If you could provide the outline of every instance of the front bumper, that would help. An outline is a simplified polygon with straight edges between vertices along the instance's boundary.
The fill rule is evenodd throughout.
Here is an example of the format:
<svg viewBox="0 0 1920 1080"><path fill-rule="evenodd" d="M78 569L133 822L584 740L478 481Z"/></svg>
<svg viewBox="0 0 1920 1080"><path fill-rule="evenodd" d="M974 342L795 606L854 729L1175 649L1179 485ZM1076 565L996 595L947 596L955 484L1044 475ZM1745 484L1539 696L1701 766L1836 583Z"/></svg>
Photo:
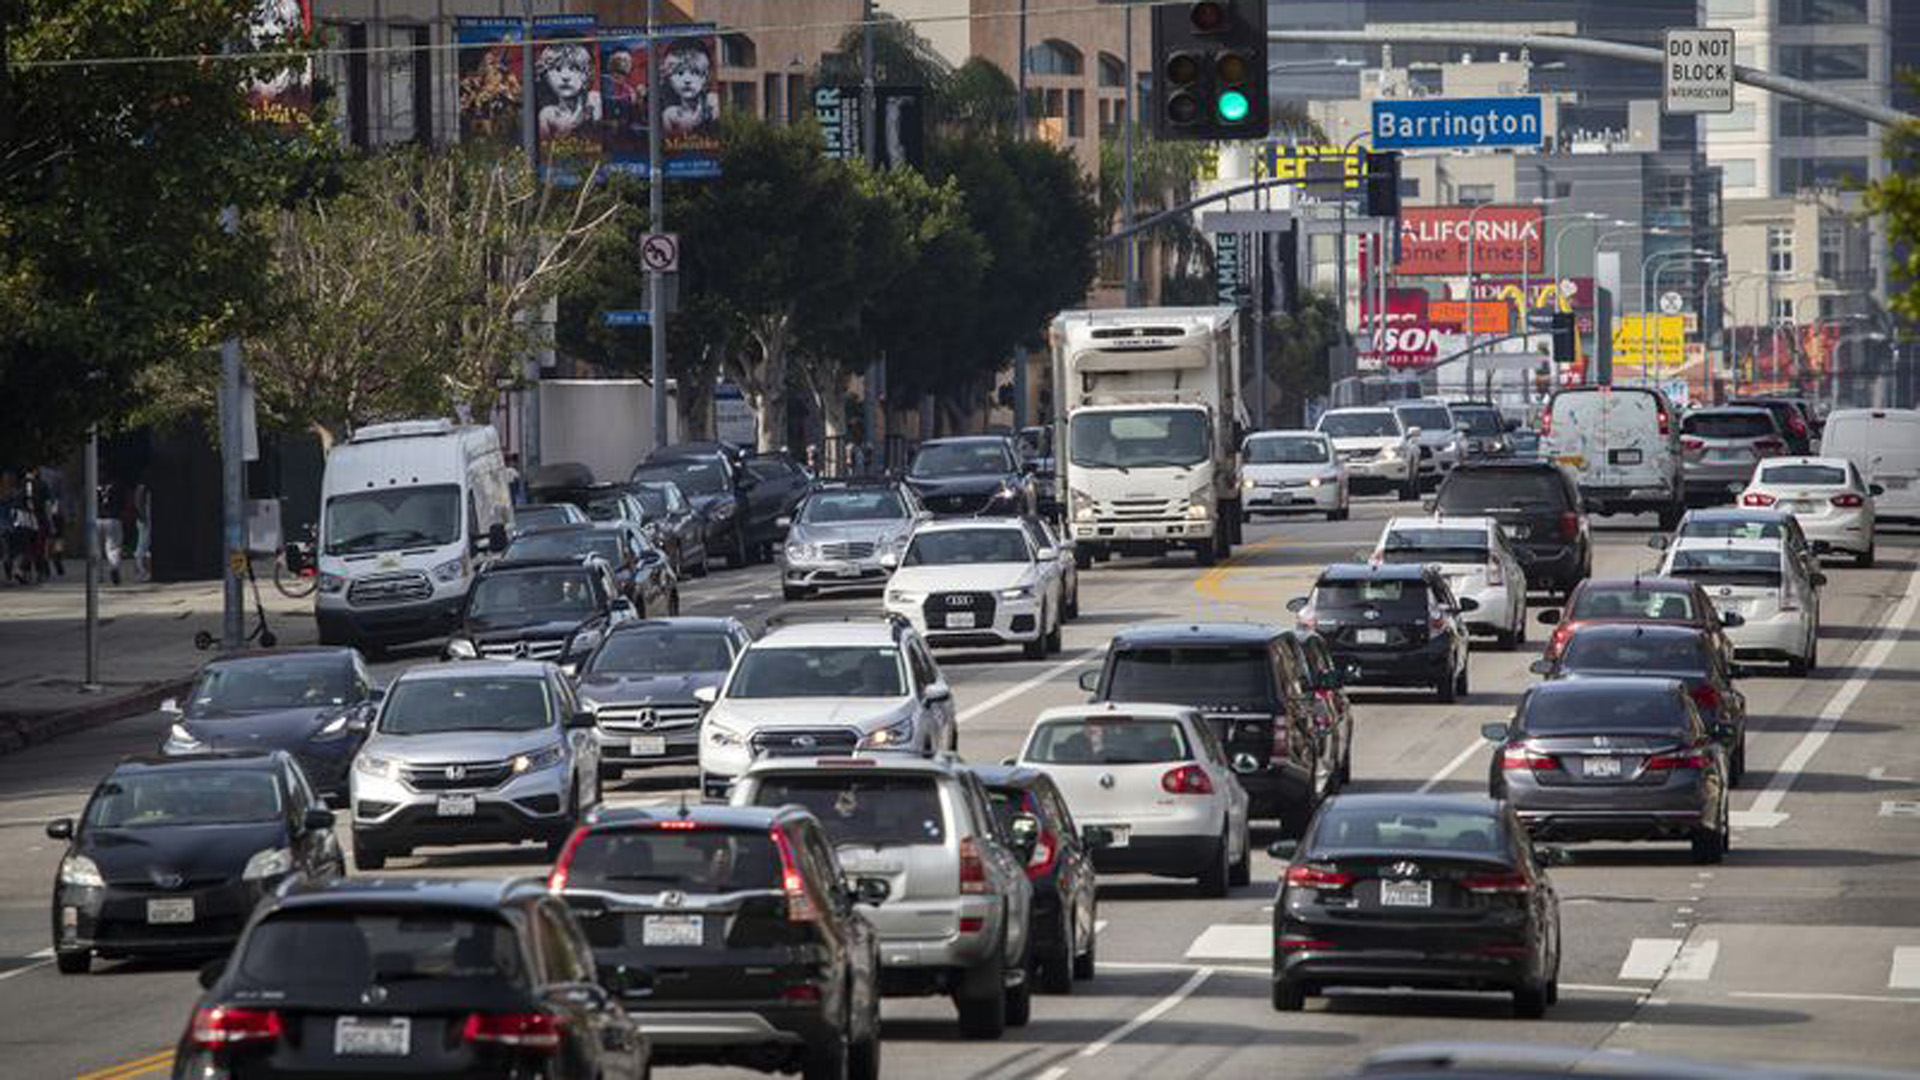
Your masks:
<svg viewBox="0 0 1920 1080"><path fill-rule="evenodd" d="M1407 459L1397 456L1390 458L1375 456L1362 458L1342 458L1342 463L1346 466L1351 482L1398 484L1404 482L1409 472Z"/></svg>
<svg viewBox="0 0 1920 1080"><path fill-rule="evenodd" d="M1325 512L1339 509L1342 503L1342 485L1336 481L1315 486L1306 484L1281 486L1261 485L1244 489L1242 495L1242 505L1245 512L1276 513Z"/></svg>
<svg viewBox="0 0 1920 1080"><path fill-rule="evenodd" d="M52 910L52 930L56 950L63 951L92 950L104 956L179 956L220 952L233 947L258 901L282 879L259 882L236 881L205 886L163 890L152 886L110 885L104 888L57 885ZM192 901L192 920L178 923L152 923L149 911L149 901Z"/></svg>
<svg viewBox="0 0 1920 1080"><path fill-rule="evenodd" d="M691 764L697 760L699 751L699 728L695 726L684 729L635 734L597 730L596 737L600 751L600 762L603 767L638 768ZM658 753L650 752L656 748L660 749Z"/></svg>
<svg viewBox="0 0 1920 1080"><path fill-rule="evenodd" d="M1180 518L1174 519L1081 520L1070 525L1071 537L1075 542L1124 547L1128 545L1165 546L1211 540L1215 531L1215 520L1211 518Z"/></svg>
<svg viewBox="0 0 1920 1080"><path fill-rule="evenodd" d="M864 560L830 561L799 563L788 562L783 569L782 582L785 587L818 592L883 588L891 573L881 566L877 559Z"/></svg>
<svg viewBox="0 0 1920 1080"><path fill-rule="evenodd" d="M1038 596L1010 599L995 595L993 599L992 618L988 625L962 628L949 628L944 624L950 612L942 612L942 627L931 626L926 610L927 598L917 595L915 602L887 602L887 613L906 618L932 648L989 648L1027 644L1045 637L1042 600Z"/></svg>
<svg viewBox="0 0 1920 1080"><path fill-rule="evenodd" d="M562 765L518 775L489 790L417 791L399 780L352 774L352 827L356 844L388 849L547 840L570 831L573 821L568 815L569 771ZM442 799L448 796L472 796L472 813L441 814Z"/></svg>

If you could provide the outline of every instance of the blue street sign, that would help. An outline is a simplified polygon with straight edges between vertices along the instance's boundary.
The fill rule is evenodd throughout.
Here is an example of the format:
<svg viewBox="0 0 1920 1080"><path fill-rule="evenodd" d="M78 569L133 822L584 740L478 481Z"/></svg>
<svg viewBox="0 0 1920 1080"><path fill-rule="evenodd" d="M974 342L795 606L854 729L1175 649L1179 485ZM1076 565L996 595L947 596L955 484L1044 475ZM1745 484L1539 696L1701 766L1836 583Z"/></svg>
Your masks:
<svg viewBox="0 0 1920 1080"><path fill-rule="evenodd" d="M1535 97L1378 99L1372 102L1372 146L1377 150L1472 147L1539 147L1544 139L1541 98Z"/></svg>
<svg viewBox="0 0 1920 1080"><path fill-rule="evenodd" d="M622 327L645 326L650 325L650 312L646 310L609 310L603 313L604 325L611 327Z"/></svg>

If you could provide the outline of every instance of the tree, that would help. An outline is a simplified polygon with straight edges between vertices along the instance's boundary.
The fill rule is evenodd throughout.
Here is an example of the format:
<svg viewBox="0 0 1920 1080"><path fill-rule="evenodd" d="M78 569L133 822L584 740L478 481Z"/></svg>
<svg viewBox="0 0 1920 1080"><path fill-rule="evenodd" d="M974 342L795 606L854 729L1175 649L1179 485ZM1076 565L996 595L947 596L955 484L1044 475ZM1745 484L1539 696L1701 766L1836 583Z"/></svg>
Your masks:
<svg viewBox="0 0 1920 1080"><path fill-rule="evenodd" d="M1283 399L1299 402L1326 394L1330 386L1329 349L1341 340L1342 334L1337 306L1330 297L1315 293L1305 297L1298 313L1270 315L1265 336L1267 362L1266 371L1270 381L1283 388ZM1256 424L1264 422L1265 418L1256 418Z"/></svg>
<svg viewBox="0 0 1920 1080"><path fill-rule="evenodd" d="M1016 82L990 60L976 56L970 58L954 71L930 112L938 127L956 137L1011 136L1018 116L1018 91Z"/></svg>
<svg viewBox="0 0 1920 1080"><path fill-rule="evenodd" d="M1868 185L1864 199L1868 211L1886 217L1890 250L1902 254L1893 269L1905 288L1890 299L1889 307L1907 323L1920 323L1920 179L1911 168L1895 167L1884 178ZM1920 160L1920 124L1908 123L1889 130L1884 141L1884 153L1889 160L1898 163ZM1906 71L1902 78L1920 88L1920 73Z"/></svg>

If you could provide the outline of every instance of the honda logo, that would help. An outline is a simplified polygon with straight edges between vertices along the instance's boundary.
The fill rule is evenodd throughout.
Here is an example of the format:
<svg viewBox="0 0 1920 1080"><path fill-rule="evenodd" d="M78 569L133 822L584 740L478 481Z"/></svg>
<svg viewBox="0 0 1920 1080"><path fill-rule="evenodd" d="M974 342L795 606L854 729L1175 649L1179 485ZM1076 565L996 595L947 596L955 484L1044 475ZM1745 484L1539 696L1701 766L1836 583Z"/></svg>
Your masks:
<svg viewBox="0 0 1920 1080"><path fill-rule="evenodd" d="M1390 876L1400 878L1410 878L1417 877L1421 872L1420 866L1416 863L1409 861L1400 861L1389 866L1386 873Z"/></svg>
<svg viewBox="0 0 1920 1080"><path fill-rule="evenodd" d="M459 764L454 764L446 767L444 771L445 778L450 781L458 782L465 779L467 775L467 766Z"/></svg>

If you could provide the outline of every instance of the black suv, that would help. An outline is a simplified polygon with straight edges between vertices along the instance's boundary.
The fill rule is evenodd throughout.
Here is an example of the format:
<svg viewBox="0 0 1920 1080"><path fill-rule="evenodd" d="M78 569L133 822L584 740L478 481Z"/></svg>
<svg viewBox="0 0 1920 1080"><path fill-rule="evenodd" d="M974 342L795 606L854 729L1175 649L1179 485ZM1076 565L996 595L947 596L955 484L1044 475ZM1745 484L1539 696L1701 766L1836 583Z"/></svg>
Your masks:
<svg viewBox="0 0 1920 1080"><path fill-rule="evenodd" d="M903 478L927 509L937 517L984 515L1034 516L1037 512L1037 496L1030 470L1008 437L995 435L933 439L920 444Z"/></svg>
<svg viewBox="0 0 1920 1080"><path fill-rule="evenodd" d="M1797 455L1812 454L1813 427L1803 399L1764 396L1730 398L1725 404L1729 406L1740 406L1766 409L1771 413L1787 445L1787 453Z"/></svg>
<svg viewBox="0 0 1920 1080"><path fill-rule="evenodd" d="M1587 520L1576 483L1560 466L1545 460L1465 461L1443 481L1432 507L1445 516L1478 516L1495 518L1506 533L1532 587L1565 594L1591 573L1592 549Z"/></svg>
<svg viewBox="0 0 1920 1080"><path fill-rule="evenodd" d="M1461 615L1478 607L1471 598L1456 599L1437 567L1407 564L1333 564L1321 573L1310 596L1294 598L1287 606L1296 613L1300 629L1318 632L1327 643L1334 662L1343 669L1346 683L1391 686L1432 686L1441 702L1450 703L1469 692L1468 637Z"/></svg>
<svg viewBox="0 0 1920 1080"><path fill-rule="evenodd" d="M1017 847L1015 852L1025 858L1026 873L1033 886L1032 936L1038 988L1046 993L1070 994L1073 981L1093 978L1097 952L1097 883L1092 851L1075 825L1063 794L1043 770L1011 765L973 765L968 767L984 784L996 816Z"/></svg>
<svg viewBox="0 0 1920 1080"><path fill-rule="evenodd" d="M654 545L642 528L626 520L612 520L536 529L514 536L505 555L506 561L574 560L592 556L606 562L612 571L618 593L630 601L639 615L677 615L679 604L678 575L664 551Z"/></svg>
<svg viewBox="0 0 1920 1080"><path fill-rule="evenodd" d="M1301 667L1287 630L1267 624L1226 623L1154 624L1124 628L1112 640L1101 670L1083 674L1080 685L1093 693L1092 701L1184 705L1199 710L1216 733L1250 801L1250 815L1303 824L1315 806L1315 777L1322 772L1313 756L1319 742L1314 731L1313 679Z"/></svg>
<svg viewBox="0 0 1920 1080"><path fill-rule="evenodd" d="M616 969L597 979L591 949L567 906L535 880L376 878L291 886L262 902L230 959L209 964L200 975L205 989L176 1048L172 1075L177 1079L217 1076L410 1076L576 1080L637 1080L649 1071L647 1040L619 1002L626 974Z"/></svg>
<svg viewBox="0 0 1920 1080"><path fill-rule="evenodd" d="M595 556L575 559L536 560L494 563L477 576L463 604L459 626L449 639L444 655L449 659L546 659L570 669L592 652L607 631L638 616L631 602L622 596L609 565Z"/></svg>
<svg viewBox="0 0 1920 1080"><path fill-rule="evenodd" d="M574 834L554 867L549 885L574 910L603 970L647 968L658 973L651 986L628 997L662 1064L710 1063L780 1071L803 1070L806 1078L878 1077L880 1058L878 935L856 905L881 903L890 891L885 878L847 879L818 820L796 805L769 808L682 806L678 809L600 811Z"/></svg>
<svg viewBox="0 0 1920 1080"><path fill-rule="evenodd" d="M757 510L749 497L757 481L747 469L744 456L722 443L688 443L657 449L631 473L630 482L675 482L703 521L707 552L722 558L731 569L746 566L782 535L777 523L780 513L764 505Z"/></svg>

